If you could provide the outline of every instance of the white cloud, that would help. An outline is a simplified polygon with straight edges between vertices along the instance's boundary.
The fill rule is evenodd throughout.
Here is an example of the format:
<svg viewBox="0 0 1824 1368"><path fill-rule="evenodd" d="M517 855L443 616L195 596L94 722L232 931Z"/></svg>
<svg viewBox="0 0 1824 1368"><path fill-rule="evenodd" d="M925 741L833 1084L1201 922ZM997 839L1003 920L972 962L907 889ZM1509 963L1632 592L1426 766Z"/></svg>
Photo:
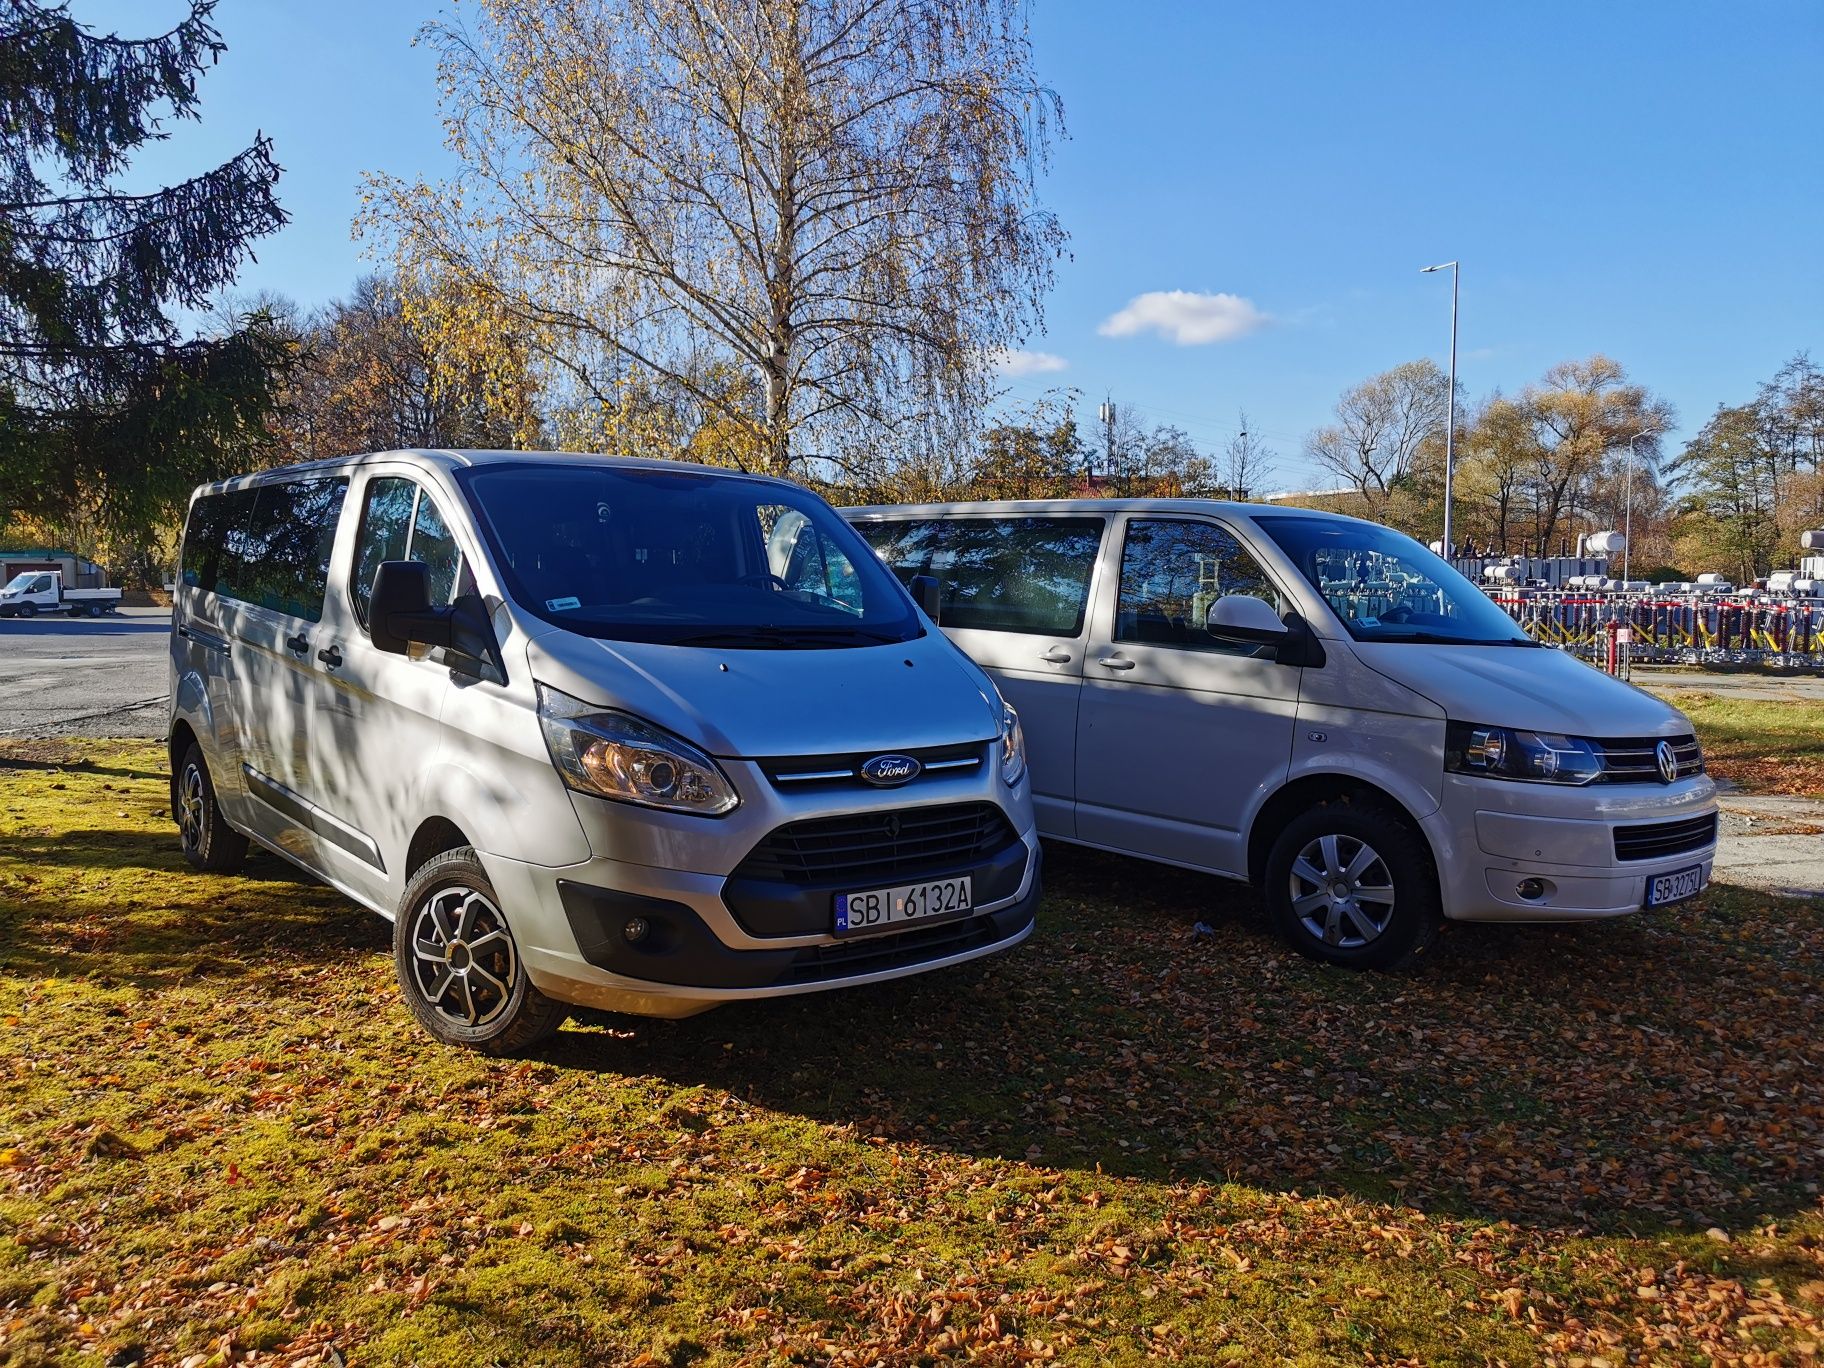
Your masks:
<svg viewBox="0 0 1824 1368"><path fill-rule="evenodd" d="M1067 369L1069 363L1066 359L1055 354L1017 349L1004 349L995 353L993 363L996 369L1006 376L1019 377L1059 372Z"/></svg>
<svg viewBox="0 0 1824 1368"><path fill-rule="evenodd" d="M1266 325L1272 318L1247 299L1230 293L1204 293L1176 290L1141 293L1101 324L1098 330L1103 336L1122 337L1153 331L1182 346L1199 345L1236 340Z"/></svg>

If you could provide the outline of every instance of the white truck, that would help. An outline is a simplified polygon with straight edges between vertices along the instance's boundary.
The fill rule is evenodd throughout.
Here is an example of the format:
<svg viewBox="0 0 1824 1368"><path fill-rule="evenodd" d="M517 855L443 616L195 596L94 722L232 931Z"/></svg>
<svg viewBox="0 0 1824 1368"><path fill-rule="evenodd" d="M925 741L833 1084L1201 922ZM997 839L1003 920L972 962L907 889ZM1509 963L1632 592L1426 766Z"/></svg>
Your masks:
<svg viewBox="0 0 1824 1368"><path fill-rule="evenodd" d="M62 571L54 570L22 571L0 589L0 617L32 617L40 613L67 613L73 616L100 617L118 608L122 591L117 588L83 590L63 588Z"/></svg>

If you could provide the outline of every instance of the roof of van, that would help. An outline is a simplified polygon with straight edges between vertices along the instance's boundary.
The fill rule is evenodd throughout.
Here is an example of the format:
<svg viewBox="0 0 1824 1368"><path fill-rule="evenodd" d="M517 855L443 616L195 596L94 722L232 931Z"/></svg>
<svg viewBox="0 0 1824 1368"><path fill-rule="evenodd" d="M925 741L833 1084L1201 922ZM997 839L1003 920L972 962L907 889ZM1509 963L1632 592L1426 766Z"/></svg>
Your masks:
<svg viewBox="0 0 1824 1368"><path fill-rule="evenodd" d="M1359 522L1364 520L1325 511L1259 503L1190 498L1065 498L1055 499L959 502L847 507L841 510L846 516L883 515L897 517L937 516L984 513L1067 514L1091 511L1165 513L1198 513L1221 512L1252 518L1309 517L1341 522Z"/></svg>
<svg viewBox="0 0 1824 1368"><path fill-rule="evenodd" d="M660 458L636 457L595 453L531 450L402 448L286 465L241 475L199 486L199 492L231 488L249 484L269 483L316 474L328 474L377 463L401 460L447 470L510 462L531 463L555 461L568 461L601 466L643 469L665 467L730 476L744 475L744 471ZM787 483L765 475L745 475L747 478Z"/></svg>

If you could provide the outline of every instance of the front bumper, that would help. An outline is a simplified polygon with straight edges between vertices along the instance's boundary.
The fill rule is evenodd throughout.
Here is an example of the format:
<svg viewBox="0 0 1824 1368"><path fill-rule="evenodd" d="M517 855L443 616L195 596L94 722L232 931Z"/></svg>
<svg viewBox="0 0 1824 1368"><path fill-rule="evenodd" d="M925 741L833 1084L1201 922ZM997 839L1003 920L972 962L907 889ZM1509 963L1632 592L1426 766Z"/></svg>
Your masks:
<svg viewBox="0 0 1824 1368"><path fill-rule="evenodd" d="M1716 817L1715 785L1703 775L1670 785L1636 784L1564 788L1449 774L1439 809L1422 823L1437 857L1444 914L1454 920L1498 922L1553 922L1604 919L1642 910L1649 881L1656 876L1701 865L1707 884L1716 850L1714 836L1651 858L1623 859L1617 856L1616 832L1631 833ZM1521 889L1530 880L1538 887Z"/></svg>
<svg viewBox="0 0 1824 1368"><path fill-rule="evenodd" d="M958 964L1012 947L1030 935L1041 888L1041 854L1025 782L1007 791L994 774L932 781L918 788L874 793L779 795L740 781L757 775L737 773L747 801L735 822L659 816L583 797L576 805L598 856L556 869L483 852L481 858L506 909L532 983L552 998L583 1006L652 1017L686 1017L723 1003L872 983ZM742 859L768 831L795 821L887 808L930 808L991 802L1005 820L1006 843L961 863L937 862L889 879L844 884L843 892L969 873L978 904L968 916L917 923L901 932L836 937L831 885L818 881L793 890L743 877ZM636 916L651 928L637 943L628 943L622 929Z"/></svg>

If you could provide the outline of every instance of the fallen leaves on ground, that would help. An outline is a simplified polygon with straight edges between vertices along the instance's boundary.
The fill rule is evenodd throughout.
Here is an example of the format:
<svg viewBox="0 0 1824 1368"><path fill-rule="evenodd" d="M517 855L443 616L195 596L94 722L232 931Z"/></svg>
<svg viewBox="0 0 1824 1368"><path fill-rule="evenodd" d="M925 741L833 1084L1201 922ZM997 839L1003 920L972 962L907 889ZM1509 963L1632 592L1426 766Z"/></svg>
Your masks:
<svg viewBox="0 0 1824 1368"><path fill-rule="evenodd" d="M1454 928L1428 963L1398 975L1349 975L1301 961L1268 937L1244 891L1210 879L1053 849L1039 933L1011 956L869 989L743 1005L684 1022L574 1023L538 1060L490 1061L431 1044L397 1001L382 924L265 856L234 877L192 875L178 857L156 748L89 741L79 749L0 750L0 1302L0 1362L178 1365L909 1363L1806 1363L1824 1335L1824 1224L1817 1187L1824 1144L1824 908L1721 888L1679 909L1576 930Z"/></svg>

